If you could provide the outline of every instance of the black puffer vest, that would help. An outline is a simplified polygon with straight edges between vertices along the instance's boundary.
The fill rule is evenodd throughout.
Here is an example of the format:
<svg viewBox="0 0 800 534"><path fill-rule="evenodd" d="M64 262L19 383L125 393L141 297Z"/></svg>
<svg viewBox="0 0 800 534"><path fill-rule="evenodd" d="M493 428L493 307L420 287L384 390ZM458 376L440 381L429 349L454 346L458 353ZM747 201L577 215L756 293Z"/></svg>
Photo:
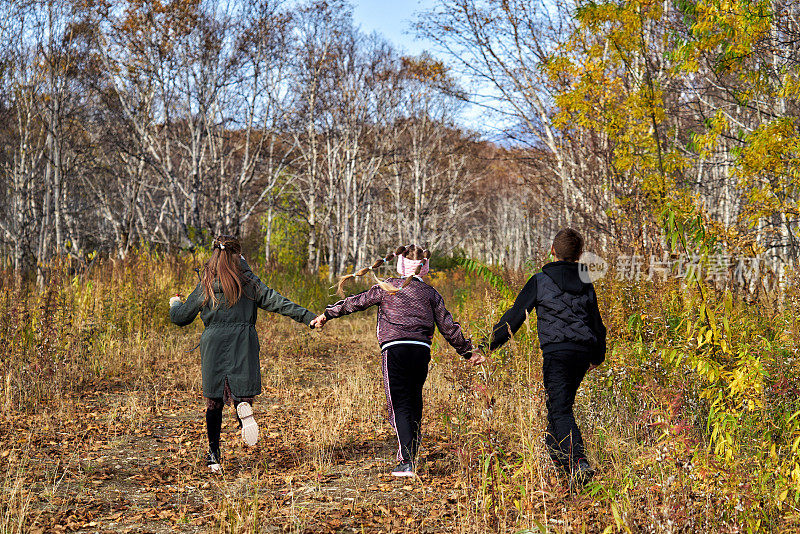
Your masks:
<svg viewBox="0 0 800 534"><path fill-rule="evenodd" d="M591 283L585 283L580 279L578 263L558 261L546 264L536 276L537 297L536 302L538 334L543 353L571 350L594 352L599 350L602 342L599 338L600 334L595 324L597 320L593 311L597 308L595 290Z"/></svg>

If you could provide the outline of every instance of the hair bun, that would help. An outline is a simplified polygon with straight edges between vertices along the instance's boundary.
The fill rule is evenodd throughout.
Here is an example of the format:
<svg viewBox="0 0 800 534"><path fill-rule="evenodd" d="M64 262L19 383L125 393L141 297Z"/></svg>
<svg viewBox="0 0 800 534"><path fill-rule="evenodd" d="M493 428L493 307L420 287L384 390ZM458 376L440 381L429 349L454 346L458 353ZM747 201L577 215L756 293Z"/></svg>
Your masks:
<svg viewBox="0 0 800 534"><path fill-rule="evenodd" d="M241 254L241 246L238 239L236 237L227 235L219 235L214 238L212 248L227 251L235 255Z"/></svg>

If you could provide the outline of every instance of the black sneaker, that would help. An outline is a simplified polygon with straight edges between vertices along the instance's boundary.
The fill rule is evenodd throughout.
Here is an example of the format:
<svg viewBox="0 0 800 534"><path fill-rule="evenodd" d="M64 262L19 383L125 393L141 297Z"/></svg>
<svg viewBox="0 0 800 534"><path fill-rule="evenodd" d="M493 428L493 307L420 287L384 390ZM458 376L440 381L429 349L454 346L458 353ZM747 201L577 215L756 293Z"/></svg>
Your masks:
<svg viewBox="0 0 800 534"><path fill-rule="evenodd" d="M400 462L391 472L392 476L399 477L412 477L416 476L414 470L414 466L412 462Z"/></svg>
<svg viewBox="0 0 800 534"><path fill-rule="evenodd" d="M573 485L580 487L584 486L593 478L595 471L590 465L587 460L582 458L573 466L572 473L572 481Z"/></svg>
<svg viewBox="0 0 800 534"><path fill-rule="evenodd" d="M217 472L221 470L222 458L219 449L208 450L207 457L207 467L213 472Z"/></svg>

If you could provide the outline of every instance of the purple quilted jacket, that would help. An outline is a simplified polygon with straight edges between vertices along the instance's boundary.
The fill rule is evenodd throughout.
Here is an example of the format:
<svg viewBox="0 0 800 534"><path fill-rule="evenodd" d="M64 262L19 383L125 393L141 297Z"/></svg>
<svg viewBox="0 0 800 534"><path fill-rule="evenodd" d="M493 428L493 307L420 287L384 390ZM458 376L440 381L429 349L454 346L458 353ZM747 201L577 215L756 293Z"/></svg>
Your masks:
<svg viewBox="0 0 800 534"><path fill-rule="evenodd" d="M392 295L377 285L364 292L346 298L326 308L325 315L329 320L378 305L377 322L377 338L383 351L391 343L406 341L421 342L429 346L436 326L458 354L466 358L471 356L473 348L472 344L464 335L460 326L445 307L443 299L436 289L415 276L411 283L405 288ZM386 281L399 288L405 280L398 278L392 278Z"/></svg>

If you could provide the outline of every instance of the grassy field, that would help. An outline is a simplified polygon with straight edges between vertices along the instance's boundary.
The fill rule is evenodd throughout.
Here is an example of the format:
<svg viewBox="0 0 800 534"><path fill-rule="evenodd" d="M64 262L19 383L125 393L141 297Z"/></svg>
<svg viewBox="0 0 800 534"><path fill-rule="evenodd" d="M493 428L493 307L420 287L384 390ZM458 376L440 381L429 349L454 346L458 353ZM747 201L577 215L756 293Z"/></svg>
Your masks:
<svg viewBox="0 0 800 534"><path fill-rule="evenodd" d="M241 445L230 409L224 413L222 448L228 462L222 475L207 474L202 457L206 446L197 344L202 324L181 330L168 322L168 295L193 288L200 259L141 254L125 262L99 262L79 276L55 270L45 290L13 290L9 276L2 279L0 330L0 486L0 533L85 531L138 532L710 532L799 531L800 423L797 295L787 290L772 304L747 301L714 289L696 290L670 283L601 281L597 288L610 337L607 363L587 376L578 394L576 412L599 476L583 490L573 494L553 469L542 445L545 417L540 354L531 322L483 368L468 367L437 335L427 388L419 480L391 480L395 439L385 419L385 405L372 312L332 321L322 332L313 332L285 318L264 315L258 322L264 391L253 407L262 432L259 444L250 450ZM431 277L453 313L474 338L483 335L509 302L501 286L519 290L527 274L497 271L501 285L454 268ZM331 300L328 280L285 273L263 273L266 283L316 312Z"/></svg>

